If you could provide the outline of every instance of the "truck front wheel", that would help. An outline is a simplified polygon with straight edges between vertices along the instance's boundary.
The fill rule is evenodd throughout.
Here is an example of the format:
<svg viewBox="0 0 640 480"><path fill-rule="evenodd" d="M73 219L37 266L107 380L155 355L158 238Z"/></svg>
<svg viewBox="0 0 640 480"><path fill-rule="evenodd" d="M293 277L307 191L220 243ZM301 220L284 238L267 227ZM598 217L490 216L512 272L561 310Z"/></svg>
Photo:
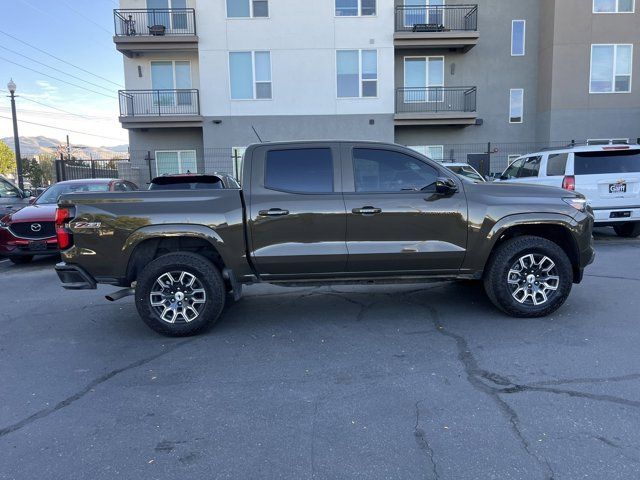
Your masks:
<svg viewBox="0 0 640 480"><path fill-rule="evenodd" d="M497 247L490 260L484 275L485 290L492 303L507 314L516 317L542 317L550 314L563 305L571 290L573 282L573 274L571 262L562 248L553 242L544 238L532 236L521 236L506 241Z"/></svg>
<svg viewBox="0 0 640 480"><path fill-rule="evenodd" d="M198 254L186 252L167 254L155 259L146 266L137 279L135 294L136 307L143 321L156 332L169 336L185 336L198 334L212 326L220 316L225 304L226 289L220 272L209 260Z"/></svg>

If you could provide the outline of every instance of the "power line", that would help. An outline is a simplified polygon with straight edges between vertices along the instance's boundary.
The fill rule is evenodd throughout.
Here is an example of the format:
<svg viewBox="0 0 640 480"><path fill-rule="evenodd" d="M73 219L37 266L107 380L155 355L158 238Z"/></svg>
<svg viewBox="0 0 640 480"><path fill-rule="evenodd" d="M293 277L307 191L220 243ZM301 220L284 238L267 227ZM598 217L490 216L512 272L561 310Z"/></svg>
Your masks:
<svg viewBox="0 0 640 480"><path fill-rule="evenodd" d="M83 135L119 141L124 141L120 138L110 137L79 131L62 128L49 125L32 122L24 120L17 120L20 122L48 128L59 130L71 133L75 133ZM9 120L13 119L10 117L0 115L0 117Z"/></svg>
<svg viewBox="0 0 640 480"><path fill-rule="evenodd" d="M75 120L90 120L97 123L112 122L116 121L116 117L87 116L70 113L64 113L48 110L38 110L21 108L20 111L21 116L24 115L33 117L33 116ZM10 107L6 107L0 106L0 112L9 113L11 112Z"/></svg>
<svg viewBox="0 0 640 480"><path fill-rule="evenodd" d="M23 95L19 97L22 100L26 100L30 102L38 104L42 106L63 112L71 115L80 117L88 119L94 118L95 119L101 118L106 119L111 119L114 117L100 116L84 115L71 112L48 104L31 99Z"/></svg>
<svg viewBox="0 0 640 480"><path fill-rule="evenodd" d="M20 53L16 51L0 45L0 48L21 56L26 59L39 64L46 67L73 78L81 81L88 84L108 91L113 91L109 87L105 87L98 84L93 83L59 69L51 66L32 58Z"/></svg>
<svg viewBox="0 0 640 480"><path fill-rule="evenodd" d="M110 98L117 98L117 97L93 90L64 80L39 71L2 57L0 57L0 60L3 60L23 68L45 76L64 83L87 91L100 95Z"/></svg>
<svg viewBox="0 0 640 480"><path fill-rule="evenodd" d="M101 25L90 18L86 16L79 11L75 9L64 0L59 0L68 7L71 11L75 13L82 18L83 18L96 26L106 32L111 36L112 32Z"/></svg>
<svg viewBox="0 0 640 480"><path fill-rule="evenodd" d="M15 36L0 30L0 33L13 39L27 46L53 58L61 62L71 66L79 70L89 74L95 77L103 80L119 87L123 87L123 85L112 81L105 77L101 76L83 68L79 67L72 63L62 59L42 49L24 41Z"/></svg>

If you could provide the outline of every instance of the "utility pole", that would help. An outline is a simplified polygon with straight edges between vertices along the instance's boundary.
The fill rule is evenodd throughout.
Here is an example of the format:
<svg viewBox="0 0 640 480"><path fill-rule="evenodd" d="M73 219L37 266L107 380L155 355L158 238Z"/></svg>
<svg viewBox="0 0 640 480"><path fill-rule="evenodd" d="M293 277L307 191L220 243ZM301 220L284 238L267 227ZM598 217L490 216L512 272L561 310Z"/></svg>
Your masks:
<svg viewBox="0 0 640 480"><path fill-rule="evenodd" d="M70 146L69 135L66 135L66 142L67 156L67 160L70 161L71 159L71 151Z"/></svg>
<svg viewBox="0 0 640 480"><path fill-rule="evenodd" d="M24 189L22 162L20 150L20 144L18 130L17 118L15 100L15 96L16 86L15 82L11 79L7 86L10 93L13 124L14 138L14 148L16 157L16 161L18 181L18 185L20 190Z"/></svg>

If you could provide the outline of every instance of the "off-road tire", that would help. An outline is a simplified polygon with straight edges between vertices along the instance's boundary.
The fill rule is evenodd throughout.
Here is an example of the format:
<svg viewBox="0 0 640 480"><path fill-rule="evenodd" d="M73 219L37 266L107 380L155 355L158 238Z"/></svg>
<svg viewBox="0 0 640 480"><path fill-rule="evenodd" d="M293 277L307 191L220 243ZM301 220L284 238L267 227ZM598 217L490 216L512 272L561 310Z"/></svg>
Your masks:
<svg viewBox="0 0 640 480"><path fill-rule="evenodd" d="M629 222L613 226L614 230L617 235L624 238L635 238L640 236L640 222Z"/></svg>
<svg viewBox="0 0 640 480"><path fill-rule="evenodd" d="M547 316L557 310L566 300L571 290L573 283L573 271L571 263L567 255L561 247L552 241L537 236L520 236L506 241L497 247L488 261L483 280L486 293L493 304L501 310L511 316L523 318L531 318ZM553 291L546 302L539 305L523 304L514 298L512 290L509 284L509 273L513 265L521 258L530 254L546 256L555 263L555 270L559 278L557 290Z"/></svg>
<svg viewBox="0 0 640 480"><path fill-rule="evenodd" d="M154 260L148 264L137 278L135 297L136 306L139 314L144 322L155 331L166 336L179 337L199 334L210 328L219 318L225 306L226 291L224 282L219 270L214 264L204 257L194 253L184 252L166 254ZM189 322L185 320L170 323L162 319L156 308L151 305L151 294L158 279L163 275L170 272L186 272L196 277L206 296L201 310L198 316Z"/></svg>

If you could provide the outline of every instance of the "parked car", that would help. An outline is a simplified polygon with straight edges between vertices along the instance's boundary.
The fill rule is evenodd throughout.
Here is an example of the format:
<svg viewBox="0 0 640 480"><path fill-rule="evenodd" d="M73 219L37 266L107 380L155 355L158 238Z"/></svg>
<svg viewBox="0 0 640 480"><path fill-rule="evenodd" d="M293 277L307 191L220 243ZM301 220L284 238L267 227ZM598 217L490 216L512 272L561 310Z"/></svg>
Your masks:
<svg viewBox="0 0 640 480"><path fill-rule="evenodd" d="M475 168L467 163L462 163L453 162L449 163L443 163L447 168L456 174L472 181L483 182L487 181Z"/></svg>
<svg viewBox="0 0 640 480"><path fill-rule="evenodd" d="M186 174L179 174L165 175L154 178L149 185L149 190L193 190L212 189L235 188L240 188L239 184L231 175L218 173L210 174L194 174L188 173Z"/></svg>
<svg viewBox="0 0 640 480"><path fill-rule="evenodd" d="M51 186L38 197L33 199L31 204L15 212L3 216L0 220L0 253L8 257L15 264L29 263L35 255L54 255L58 253L55 225L55 216L56 204L60 195L77 192L112 192L119 191L123 192L137 190L137 185L124 180L110 179L91 179L89 180L73 180L60 182Z"/></svg>
<svg viewBox="0 0 640 480"><path fill-rule="evenodd" d="M370 142L273 142L250 146L244 154L242 188L194 191L151 191L110 194L97 193L62 195L56 215L57 232L63 261L55 267L65 289L95 289L98 282L126 287L108 297L111 301L133 294L140 316L151 328L164 334L177 336L198 333L216 321L224 307L227 292L239 299L243 283L266 282L288 286L318 284L441 281L445 279L482 279L491 302L508 314L521 317L546 316L561 306L595 254L592 245L593 216L582 195L552 187L464 181L442 165L404 146Z"/></svg>
<svg viewBox="0 0 640 480"><path fill-rule="evenodd" d="M503 173L498 181L502 182L539 184L555 186L584 194L594 211L596 226L612 226L617 235L624 237L636 237L640 235L640 145L608 145L584 145L553 149L532 153L516 159Z"/></svg>
<svg viewBox="0 0 640 480"><path fill-rule="evenodd" d="M22 191L3 176L0 176L0 217L4 215L18 210L29 204L29 200L31 197L31 191L27 190Z"/></svg>

